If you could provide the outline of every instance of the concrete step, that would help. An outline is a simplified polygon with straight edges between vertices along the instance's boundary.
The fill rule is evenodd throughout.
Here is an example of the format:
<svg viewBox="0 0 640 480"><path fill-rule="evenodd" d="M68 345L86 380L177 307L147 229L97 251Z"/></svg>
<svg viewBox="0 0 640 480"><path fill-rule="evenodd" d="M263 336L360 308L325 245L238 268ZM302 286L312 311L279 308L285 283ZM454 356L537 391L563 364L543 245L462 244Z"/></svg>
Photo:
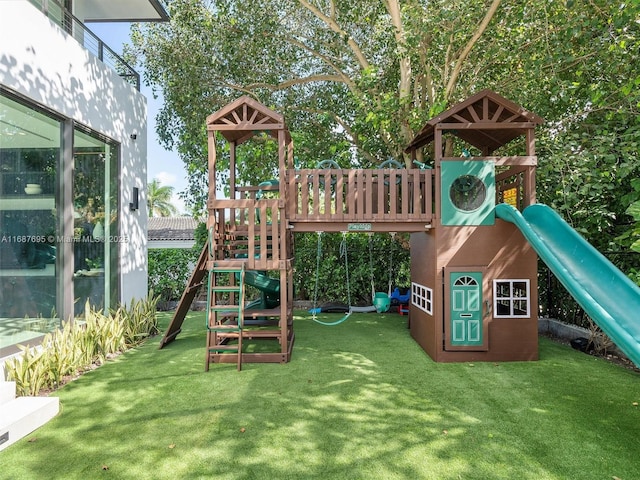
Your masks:
<svg viewBox="0 0 640 480"><path fill-rule="evenodd" d="M57 415L59 411L59 399L56 397L18 397L5 402L0 407L0 451L24 437L46 423ZM0 382L0 386L3 383L13 383L11 382Z"/></svg>
<svg viewBox="0 0 640 480"><path fill-rule="evenodd" d="M1 405L15 399L16 387L15 382L4 381L0 381L0 405Z"/></svg>

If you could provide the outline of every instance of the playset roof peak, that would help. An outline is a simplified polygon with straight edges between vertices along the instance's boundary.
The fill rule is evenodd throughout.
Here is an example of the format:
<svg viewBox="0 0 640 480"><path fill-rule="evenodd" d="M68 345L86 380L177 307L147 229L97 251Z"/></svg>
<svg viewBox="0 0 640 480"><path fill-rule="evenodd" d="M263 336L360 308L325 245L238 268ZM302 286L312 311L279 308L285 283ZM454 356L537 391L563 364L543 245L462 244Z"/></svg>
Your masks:
<svg viewBox="0 0 640 480"><path fill-rule="evenodd" d="M289 134L283 116L250 97L245 95L228 104L216 112L206 117L207 131L220 131L227 141L240 144L249 139L259 132L264 132L277 139L277 131L283 130L289 138Z"/></svg>
<svg viewBox="0 0 640 480"><path fill-rule="evenodd" d="M525 134L527 129L531 129L544 122L544 119L489 89L485 89L468 98L429 120L406 148L405 152L410 152L426 145L433 141L435 129L439 126L460 138L474 147L492 152L519 136Z"/></svg>

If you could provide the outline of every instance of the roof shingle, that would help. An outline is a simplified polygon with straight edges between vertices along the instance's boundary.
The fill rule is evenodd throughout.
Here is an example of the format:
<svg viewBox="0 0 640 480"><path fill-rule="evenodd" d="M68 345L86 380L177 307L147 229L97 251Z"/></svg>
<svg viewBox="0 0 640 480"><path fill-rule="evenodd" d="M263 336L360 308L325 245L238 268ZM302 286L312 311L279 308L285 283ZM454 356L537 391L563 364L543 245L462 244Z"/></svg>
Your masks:
<svg viewBox="0 0 640 480"><path fill-rule="evenodd" d="M195 240L194 231L198 223L193 217L150 217L148 220L148 232L147 237L149 241L172 240Z"/></svg>

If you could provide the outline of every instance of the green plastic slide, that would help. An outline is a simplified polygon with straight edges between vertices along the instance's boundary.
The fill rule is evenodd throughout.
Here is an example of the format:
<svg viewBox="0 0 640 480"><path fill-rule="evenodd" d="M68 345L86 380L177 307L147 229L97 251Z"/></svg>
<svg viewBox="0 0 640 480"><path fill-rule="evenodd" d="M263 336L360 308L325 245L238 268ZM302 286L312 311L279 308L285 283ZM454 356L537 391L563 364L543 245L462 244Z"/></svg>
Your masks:
<svg viewBox="0 0 640 480"><path fill-rule="evenodd" d="M618 347L636 366L640 367L640 288L601 254L560 217L554 210L543 204L529 205L522 213L508 204L499 204L495 209L497 217L516 225L540 257L589 316Z"/></svg>
<svg viewBox="0 0 640 480"><path fill-rule="evenodd" d="M280 282L277 280L266 275L266 272L262 272L253 270L246 270L244 280L246 284L252 286L262 292L262 297L248 303L245 308L248 309L269 309L274 308L280 305ZM247 258L247 254L238 254L236 258ZM262 182L261 185L277 181ZM238 274L235 278L239 279Z"/></svg>
<svg viewBox="0 0 640 480"><path fill-rule="evenodd" d="M280 303L280 282L277 280L257 271L250 270L245 272L245 283L254 287L261 291L263 293L262 297L250 303L246 308L249 309L253 309L276 308Z"/></svg>
<svg viewBox="0 0 640 480"><path fill-rule="evenodd" d="M253 270L249 270L245 272L245 283L254 287L270 295L279 296L280 290L280 283L279 281L264 274Z"/></svg>

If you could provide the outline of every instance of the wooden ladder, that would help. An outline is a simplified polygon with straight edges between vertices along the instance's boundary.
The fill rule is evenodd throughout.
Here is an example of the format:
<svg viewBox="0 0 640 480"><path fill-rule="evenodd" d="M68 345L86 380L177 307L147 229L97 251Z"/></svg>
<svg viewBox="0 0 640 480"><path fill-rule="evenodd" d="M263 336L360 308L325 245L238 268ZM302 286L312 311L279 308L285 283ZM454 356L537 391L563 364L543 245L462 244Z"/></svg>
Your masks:
<svg viewBox="0 0 640 480"><path fill-rule="evenodd" d="M217 262L213 261L208 273L207 314L207 346L205 370L209 371L209 365L218 355L237 355L237 368L239 372L242 367L242 345L244 321L245 273L244 266L236 267L224 267ZM233 304L220 303L226 300ZM229 343L235 339L238 343Z"/></svg>

